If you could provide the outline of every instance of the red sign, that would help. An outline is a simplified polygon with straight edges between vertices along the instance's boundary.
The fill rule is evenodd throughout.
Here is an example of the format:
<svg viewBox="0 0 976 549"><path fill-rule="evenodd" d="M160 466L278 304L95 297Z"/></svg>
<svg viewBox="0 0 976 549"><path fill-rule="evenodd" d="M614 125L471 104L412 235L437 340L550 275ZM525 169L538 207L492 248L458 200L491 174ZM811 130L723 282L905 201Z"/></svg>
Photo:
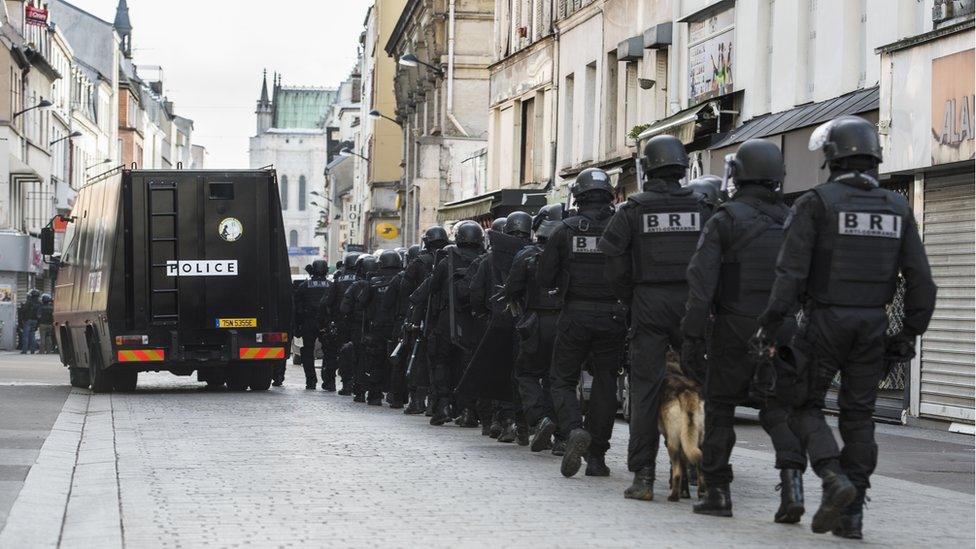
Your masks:
<svg viewBox="0 0 976 549"><path fill-rule="evenodd" d="M59 216L54 216L52 223L52 227L56 233L62 233L66 232L68 221L64 220Z"/></svg>
<svg viewBox="0 0 976 549"><path fill-rule="evenodd" d="M27 24L39 26L47 26L48 22L48 10L43 8L28 5L26 8L25 18Z"/></svg>

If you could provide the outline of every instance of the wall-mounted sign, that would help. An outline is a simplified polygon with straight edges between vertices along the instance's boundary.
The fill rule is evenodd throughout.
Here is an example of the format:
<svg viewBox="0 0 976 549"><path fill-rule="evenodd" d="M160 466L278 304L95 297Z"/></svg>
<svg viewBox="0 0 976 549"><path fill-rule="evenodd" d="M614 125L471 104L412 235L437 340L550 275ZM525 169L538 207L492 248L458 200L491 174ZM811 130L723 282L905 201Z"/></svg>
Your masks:
<svg viewBox="0 0 976 549"><path fill-rule="evenodd" d="M289 246L288 249L288 256L319 256L319 248L314 246L309 247Z"/></svg>
<svg viewBox="0 0 976 549"><path fill-rule="evenodd" d="M396 239L399 235L399 229L394 224L387 222L381 222L376 225L376 232L379 237L388 240Z"/></svg>
<svg viewBox="0 0 976 549"><path fill-rule="evenodd" d="M933 59L932 64L932 103L931 107L932 135L932 166L937 165L974 159L976 151L974 133L976 129L976 96L973 91L976 87L976 72L973 67L976 60L976 50L970 49L961 52Z"/></svg>
<svg viewBox="0 0 976 549"><path fill-rule="evenodd" d="M733 92L733 60L734 8L730 8L699 20L689 22L688 34L689 84L689 107L707 99Z"/></svg>
<svg viewBox="0 0 976 549"><path fill-rule="evenodd" d="M47 26L48 22L48 10L41 7L37 7L28 5L25 12L25 20L27 24L38 26Z"/></svg>

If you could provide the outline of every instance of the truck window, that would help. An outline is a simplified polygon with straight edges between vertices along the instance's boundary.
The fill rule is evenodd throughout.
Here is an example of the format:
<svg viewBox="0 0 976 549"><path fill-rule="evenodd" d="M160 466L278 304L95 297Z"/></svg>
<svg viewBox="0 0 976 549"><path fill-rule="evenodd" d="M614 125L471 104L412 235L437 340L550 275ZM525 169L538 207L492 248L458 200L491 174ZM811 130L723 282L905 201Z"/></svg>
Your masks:
<svg viewBox="0 0 976 549"><path fill-rule="evenodd" d="M208 184L209 192L209 198L212 200L230 200L234 199L234 190L233 183L229 182L211 182Z"/></svg>
<svg viewBox="0 0 976 549"><path fill-rule="evenodd" d="M61 262L66 264L71 263L75 254L75 249L77 246L76 229L77 225L77 221L72 221L67 224L65 234L63 240L63 246L61 258Z"/></svg>

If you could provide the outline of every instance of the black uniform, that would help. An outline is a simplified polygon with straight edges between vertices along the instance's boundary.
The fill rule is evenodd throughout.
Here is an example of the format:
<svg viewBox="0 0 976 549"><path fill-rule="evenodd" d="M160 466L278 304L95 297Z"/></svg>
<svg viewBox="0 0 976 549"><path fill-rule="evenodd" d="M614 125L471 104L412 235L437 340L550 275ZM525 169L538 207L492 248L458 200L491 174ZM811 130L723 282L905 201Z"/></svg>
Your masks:
<svg viewBox="0 0 976 549"><path fill-rule="evenodd" d="M334 276L332 286L326 297L326 308L334 324L336 344L333 348L335 359L343 385L342 394L351 394L354 384L354 376L356 351L359 345L359 340L353 338L353 320L341 311L342 300L349 288L358 278L353 269L347 267Z"/></svg>
<svg viewBox="0 0 976 549"><path fill-rule="evenodd" d="M365 401L366 392L369 386L366 369L367 353L365 336L366 332L366 313L363 303L363 295L367 293L369 286L369 278L363 276L354 281L346 291L342 298L339 308L341 314L346 317L352 344L352 369L353 389L357 402Z"/></svg>
<svg viewBox="0 0 976 549"><path fill-rule="evenodd" d="M628 469L634 472L644 471L652 479L660 438L658 423L660 404L660 392L666 371L666 354L669 345L676 350L681 348L680 322L684 314L687 297L686 270L700 235L700 230L709 217L711 210L704 196L681 186L677 180L651 179L644 184L645 191L630 197L611 220L600 243L600 250L612 258L607 262L607 277L620 300L630 304L630 368L629 384L631 409Z"/></svg>
<svg viewBox="0 0 976 549"><path fill-rule="evenodd" d="M435 255L439 249L425 249L408 265L403 274L401 293L410 296L410 317L412 326L423 326L423 331L415 334L416 352L410 351L415 356L406 380L413 399L420 401L427 399L432 380L429 358L429 347L428 342L432 329L429 317L436 310L429 310L429 280L435 265Z"/></svg>
<svg viewBox="0 0 976 549"><path fill-rule="evenodd" d="M366 330L364 334L365 342L365 358L363 372L363 385L368 394L368 402L375 405L382 403L383 392L388 389L390 341L393 327L395 310L388 305L389 301L396 302L396 295L389 295L396 291L391 284L397 273L395 269L383 268L371 277L357 297L358 301L357 308L363 311Z"/></svg>
<svg viewBox="0 0 976 549"><path fill-rule="evenodd" d="M564 306L557 321L556 335L550 373L553 404L559 425L558 434L565 439L573 430L584 426L577 391L583 363L587 364L593 377L593 382L585 427L592 439L588 451L590 456L602 457L608 449L617 407L617 378L622 359L626 326L616 313L618 300L610 289L604 275L605 255L600 253L598 243L613 212L613 208L605 204L585 204L580 206L578 214L562 221L562 226L556 229L541 254L539 268L539 282L543 288L552 289L563 285Z"/></svg>
<svg viewBox="0 0 976 549"><path fill-rule="evenodd" d="M790 416L789 424L806 446L811 464L820 477L826 472L844 473L863 495L877 461L873 416L878 383L882 374L887 320L884 306L892 300L899 270L905 281L903 336L911 341L925 331L933 313L936 289L911 208L901 195L878 187L875 181L856 172L832 173L830 180L797 199L788 221L785 241L777 262L775 283L762 323L768 327L787 314L802 294L806 299L804 306L806 321L795 341L811 356L809 398ZM823 416L825 395L837 371L842 378L837 401L840 409L839 430L845 446L841 452Z"/></svg>
<svg viewBox="0 0 976 549"><path fill-rule="evenodd" d="M318 340L322 347L323 353L326 353L328 344L319 324L319 303L329 291L333 283L324 275L316 275L311 278L302 282L295 292L295 315L298 332L302 338L301 358L306 380L306 388L315 388L317 381L315 369L315 345Z"/></svg>
<svg viewBox="0 0 976 549"><path fill-rule="evenodd" d="M399 341L403 346L399 354L397 362L390 367L389 387L391 407L399 408L408 399L408 392L406 374L406 370L415 337L403 327L410 312L410 293L406 290L404 282L404 271L399 271L390 282L390 290L384 296L384 307L393 312L393 323L391 329L390 339L395 346Z"/></svg>
<svg viewBox="0 0 976 549"><path fill-rule="evenodd" d="M548 292L539 282L539 260L545 245L537 243L521 250L515 257L504 290L506 301L520 304L524 312L517 322L519 343L515 366L515 376L525 418L529 425L537 425L544 417L555 418L551 389L550 366L556 334L556 325L561 307L560 296Z"/></svg>
<svg viewBox="0 0 976 549"><path fill-rule="evenodd" d="M735 441L734 408L747 402L759 359L750 351L749 341L758 328L757 318L766 305L775 275L775 263L784 237L783 224L789 211L777 192L757 184L743 184L732 201L724 204L706 224L687 272L689 288L687 311L682 327L685 338L697 340L706 339L708 317L713 310L715 314L705 387L705 428L702 469L708 485L727 485L733 480L729 460ZM770 395L760 407L760 422L771 438L776 454L776 468L804 471L806 462L802 445L787 423L789 408Z"/></svg>

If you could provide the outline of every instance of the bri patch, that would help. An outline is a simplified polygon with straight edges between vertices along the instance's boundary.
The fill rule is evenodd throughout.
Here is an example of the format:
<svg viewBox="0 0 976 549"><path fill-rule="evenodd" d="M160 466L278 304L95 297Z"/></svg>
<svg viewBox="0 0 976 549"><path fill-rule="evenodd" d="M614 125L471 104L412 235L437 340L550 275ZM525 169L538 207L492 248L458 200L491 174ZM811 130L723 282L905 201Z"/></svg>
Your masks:
<svg viewBox="0 0 976 549"><path fill-rule="evenodd" d="M902 228L902 220L900 216L888 214L857 212L839 212L838 221L838 231L840 235L879 237L886 238L900 239Z"/></svg>
<svg viewBox="0 0 976 549"><path fill-rule="evenodd" d="M598 244L601 237L593 236L574 236L572 239L572 251L575 253L599 253Z"/></svg>
<svg viewBox="0 0 976 549"><path fill-rule="evenodd" d="M699 212L671 212L667 213L649 213L643 215L643 233L694 232L699 232L701 228L700 223L700 216Z"/></svg>

